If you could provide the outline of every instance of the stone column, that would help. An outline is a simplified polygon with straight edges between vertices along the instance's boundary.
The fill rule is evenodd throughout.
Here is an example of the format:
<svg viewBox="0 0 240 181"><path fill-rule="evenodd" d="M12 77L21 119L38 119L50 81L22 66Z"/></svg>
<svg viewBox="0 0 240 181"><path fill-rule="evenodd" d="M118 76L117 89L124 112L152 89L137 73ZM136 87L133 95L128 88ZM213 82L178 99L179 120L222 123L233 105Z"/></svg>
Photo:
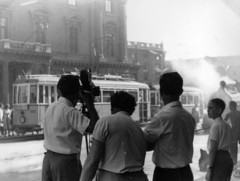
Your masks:
<svg viewBox="0 0 240 181"><path fill-rule="evenodd" d="M119 3L119 18L120 22L119 29L120 35L119 39L120 51L120 62L124 62L122 61L127 60L127 34L126 17L126 5L127 1L125 0L120 0Z"/></svg>
<svg viewBox="0 0 240 181"><path fill-rule="evenodd" d="M10 100L9 79L9 63L7 62L3 62L2 67L2 96L3 104L9 103L10 104L9 100L10 102Z"/></svg>

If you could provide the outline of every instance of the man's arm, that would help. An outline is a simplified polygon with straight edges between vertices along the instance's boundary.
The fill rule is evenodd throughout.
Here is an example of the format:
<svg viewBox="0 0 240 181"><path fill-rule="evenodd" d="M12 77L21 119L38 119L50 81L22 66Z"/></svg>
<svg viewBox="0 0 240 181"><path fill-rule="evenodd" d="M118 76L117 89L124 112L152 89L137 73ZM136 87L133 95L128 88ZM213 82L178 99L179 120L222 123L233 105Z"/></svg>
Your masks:
<svg viewBox="0 0 240 181"><path fill-rule="evenodd" d="M224 121L228 121L229 117L229 113L228 112L225 116Z"/></svg>
<svg viewBox="0 0 240 181"><path fill-rule="evenodd" d="M144 130L145 138L145 139L147 142L147 151L151 151L154 150L154 146L157 139L158 141L158 139L162 132L162 128L163 130L161 123L158 119L159 118L153 117Z"/></svg>
<svg viewBox="0 0 240 181"><path fill-rule="evenodd" d="M216 154L218 145L218 142L213 140L210 140L210 148L209 153L208 164L208 168L207 173L205 177L207 181L209 181L211 178L212 169Z"/></svg>
<svg viewBox="0 0 240 181"><path fill-rule="evenodd" d="M97 121L99 120L99 116L95 108L94 103L94 98L92 94L93 93L87 92L89 91L84 91L84 92L83 96L81 93L81 96L83 100L86 104L89 114L90 123L86 130L86 132L91 133L89 134L93 133L94 128Z"/></svg>
<svg viewBox="0 0 240 181"><path fill-rule="evenodd" d="M93 139L93 142L91 148L90 153L87 158L84 164L81 176L80 181L92 181L95 175L99 165L101 159L104 153L104 149L105 147L104 143L101 142L97 140Z"/></svg>

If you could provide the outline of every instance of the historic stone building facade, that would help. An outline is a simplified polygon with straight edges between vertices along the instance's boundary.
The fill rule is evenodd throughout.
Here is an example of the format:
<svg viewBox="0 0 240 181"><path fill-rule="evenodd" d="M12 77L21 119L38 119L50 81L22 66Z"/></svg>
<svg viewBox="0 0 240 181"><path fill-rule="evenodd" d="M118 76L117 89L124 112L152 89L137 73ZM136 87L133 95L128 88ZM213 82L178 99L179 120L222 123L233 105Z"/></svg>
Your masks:
<svg viewBox="0 0 240 181"><path fill-rule="evenodd" d="M131 57L128 61L127 54L126 11L126 0L20 0L16 1L12 0L1 0L0 5L0 87L0 102L7 103L11 103L12 84L18 75L23 73L30 74L60 74L62 70L71 71L75 69L92 68L92 71L99 74L109 73L134 77L138 80L138 72L142 65L133 63Z"/></svg>
<svg viewBox="0 0 240 181"><path fill-rule="evenodd" d="M163 43L159 44L146 43L140 42L130 42L129 40L128 45L128 60L132 62L135 65L140 65L140 67L137 79L138 79L138 81L146 83L150 85L153 84L158 84L159 78L165 67L165 52L163 47Z"/></svg>

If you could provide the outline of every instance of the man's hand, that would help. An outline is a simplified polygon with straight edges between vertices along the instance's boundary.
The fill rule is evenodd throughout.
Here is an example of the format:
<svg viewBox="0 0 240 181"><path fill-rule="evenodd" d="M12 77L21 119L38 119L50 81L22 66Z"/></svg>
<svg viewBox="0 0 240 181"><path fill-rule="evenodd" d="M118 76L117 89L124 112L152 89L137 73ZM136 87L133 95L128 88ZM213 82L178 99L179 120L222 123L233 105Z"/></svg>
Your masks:
<svg viewBox="0 0 240 181"><path fill-rule="evenodd" d="M206 181L211 181L211 169L208 169L206 174L205 177Z"/></svg>
<svg viewBox="0 0 240 181"><path fill-rule="evenodd" d="M81 93L80 91L80 96L81 98L84 102L85 104L86 102L87 106L93 104L94 100L94 98L91 92L87 91L82 91Z"/></svg>

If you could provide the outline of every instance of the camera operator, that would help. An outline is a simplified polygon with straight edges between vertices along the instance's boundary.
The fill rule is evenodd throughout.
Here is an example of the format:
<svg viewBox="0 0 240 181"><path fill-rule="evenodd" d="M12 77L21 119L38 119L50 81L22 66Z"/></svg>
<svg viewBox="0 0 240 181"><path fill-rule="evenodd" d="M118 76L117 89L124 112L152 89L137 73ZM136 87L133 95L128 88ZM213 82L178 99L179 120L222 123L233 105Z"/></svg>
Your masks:
<svg viewBox="0 0 240 181"><path fill-rule="evenodd" d="M92 133L95 125L99 117L97 112L94 106L93 96L91 92L85 91L82 93L80 93L80 86L79 77L75 75L63 75L60 79L57 85L58 92L59 96L58 100L50 105L47 110L43 121L44 131L44 146L47 151L46 152L43 160L42 173L42 181L48 181L52 180L57 181L68 180L75 181L79 181L80 176L82 169L80 158L81 147L82 141L82 137L85 132ZM82 112L75 108L80 97L86 105L89 113L89 118L85 116Z"/></svg>

